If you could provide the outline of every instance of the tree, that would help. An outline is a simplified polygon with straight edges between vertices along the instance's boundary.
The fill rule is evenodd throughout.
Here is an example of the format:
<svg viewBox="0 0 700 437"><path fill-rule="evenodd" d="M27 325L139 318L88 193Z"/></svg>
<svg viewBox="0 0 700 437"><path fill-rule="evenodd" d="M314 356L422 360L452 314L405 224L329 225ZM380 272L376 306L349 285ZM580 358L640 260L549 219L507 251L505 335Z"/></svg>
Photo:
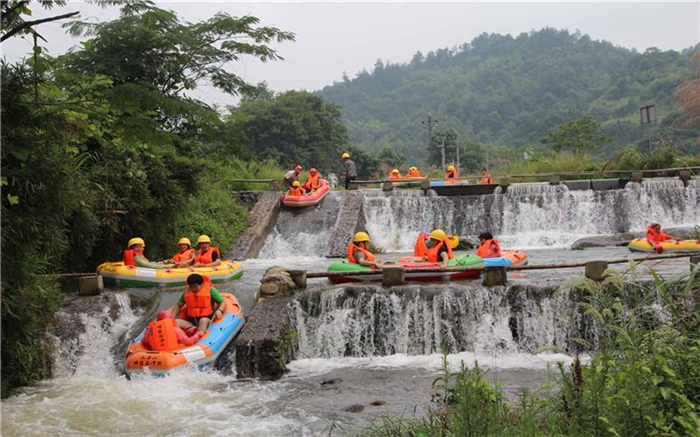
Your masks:
<svg viewBox="0 0 700 437"><path fill-rule="evenodd" d="M244 135L244 146L258 157L264 159L273 159L287 167L301 164L305 167L318 167L322 172L336 169L340 164L339 157L344 147L348 143L346 129L340 121L341 112L339 107L328 103L320 97L305 91L291 91L277 95L271 99L242 102L239 108L233 109L227 120L227 124L231 129L241 131Z"/></svg>
<svg viewBox="0 0 700 437"><path fill-rule="evenodd" d="M389 147L385 147L377 154L377 159L380 165L384 165L388 167L395 168L401 167L406 162L406 158L404 155L397 152L393 149Z"/></svg>
<svg viewBox="0 0 700 437"><path fill-rule="evenodd" d="M673 122L673 126L685 129L692 129L699 130L700 122L700 49L690 58L689 65L689 70L682 74L673 97L681 110L681 115ZM697 132L697 141L700 145L700 132Z"/></svg>
<svg viewBox="0 0 700 437"><path fill-rule="evenodd" d="M240 61L243 56L252 56L263 62L282 59L269 43L294 40L293 33L266 26L258 27L259 19L253 16L233 17L226 13L218 13L208 20L195 23L182 23L175 12L156 8L151 1L135 1L124 5L120 19L104 23L72 22L68 28L73 35L95 35L83 44L83 50L73 54L69 59L70 68L88 74L102 74L111 77L115 85L147 83L169 96L180 95L183 91L195 89L201 81L207 80L215 87L234 96L244 91L255 92L256 86L248 83L238 75L224 68L228 63Z"/></svg>
<svg viewBox="0 0 700 437"><path fill-rule="evenodd" d="M550 146L554 151L558 152L564 149L570 149L575 155L580 156L592 151L596 151L600 150L599 144L607 143L611 140L607 137L598 133L600 126L591 116L586 116L574 121L566 121L554 130L549 131L545 137L541 139L541 143Z"/></svg>

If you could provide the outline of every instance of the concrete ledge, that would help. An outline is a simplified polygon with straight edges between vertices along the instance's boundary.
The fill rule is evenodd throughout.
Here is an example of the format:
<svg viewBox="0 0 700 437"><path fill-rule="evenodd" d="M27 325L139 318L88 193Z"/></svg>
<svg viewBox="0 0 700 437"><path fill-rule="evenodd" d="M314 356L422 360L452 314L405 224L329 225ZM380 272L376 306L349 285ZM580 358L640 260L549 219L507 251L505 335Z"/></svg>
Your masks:
<svg viewBox="0 0 700 437"><path fill-rule="evenodd" d="M234 244L226 254L226 258L231 259L243 259L254 258L258 255L264 244L265 240L274 227L280 211L282 194L281 192L262 192L259 196L257 201L250 211L250 221L251 225L241 234Z"/></svg>
<svg viewBox="0 0 700 437"><path fill-rule="evenodd" d="M236 361L236 369L238 378L248 378L279 379L286 371L286 365L294 359L297 347L297 334L293 327L290 307L291 297L269 300L256 305L247 317L247 322L245 328L235 341Z"/></svg>
<svg viewBox="0 0 700 437"><path fill-rule="evenodd" d="M341 196L341 203L336 222L331 232L331 237L329 238L326 253L328 257L346 257L347 245L351 240L356 230L364 226L364 217L362 213L362 208L363 194L360 192L343 192Z"/></svg>

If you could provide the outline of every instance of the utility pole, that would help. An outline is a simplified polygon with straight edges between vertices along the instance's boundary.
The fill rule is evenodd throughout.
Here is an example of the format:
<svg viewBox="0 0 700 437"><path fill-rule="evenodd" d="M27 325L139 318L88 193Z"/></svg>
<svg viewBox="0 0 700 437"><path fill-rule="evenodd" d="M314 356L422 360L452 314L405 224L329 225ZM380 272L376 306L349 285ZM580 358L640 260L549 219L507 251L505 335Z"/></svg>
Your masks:
<svg viewBox="0 0 700 437"><path fill-rule="evenodd" d="M456 169L459 175L460 171L460 147L461 146L457 145L456 150Z"/></svg>
<svg viewBox="0 0 700 437"><path fill-rule="evenodd" d="M441 154L442 170L445 171L445 140L443 135L441 149Z"/></svg>
<svg viewBox="0 0 700 437"><path fill-rule="evenodd" d="M427 127L429 134L429 150L432 150L433 142L432 137L433 139L433 127L435 127L439 124L437 119L433 119L431 113L429 113L428 119L420 122L425 127ZM443 159L443 168L444 166L444 157Z"/></svg>

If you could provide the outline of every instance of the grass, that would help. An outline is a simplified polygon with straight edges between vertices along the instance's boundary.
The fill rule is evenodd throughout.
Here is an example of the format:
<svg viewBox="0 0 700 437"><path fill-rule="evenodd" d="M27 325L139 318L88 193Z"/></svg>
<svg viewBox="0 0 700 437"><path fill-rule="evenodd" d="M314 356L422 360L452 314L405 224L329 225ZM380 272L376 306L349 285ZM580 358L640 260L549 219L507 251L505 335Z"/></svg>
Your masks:
<svg viewBox="0 0 700 437"><path fill-rule="evenodd" d="M653 272L653 283L627 282L618 274L611 274L602 284L581 278L566 285L573 292L581 296L580 313L596 332L596 344L591 343L592 339L578 339L580 344L595 352L590 362L584 365L576 358L571 366L558 365L558 371L548 384L532 393L525 392L514 401L508 399L499 385L490 385L485 379L486 371L477 365L471 369L463 365L453 373L444 357L441 376L434 380L431 405L425 417L383 417L362 432L367 436L621 436L663 435L667 436L700 435L700 313L698 267L684 279L665 281Z"/></svg>

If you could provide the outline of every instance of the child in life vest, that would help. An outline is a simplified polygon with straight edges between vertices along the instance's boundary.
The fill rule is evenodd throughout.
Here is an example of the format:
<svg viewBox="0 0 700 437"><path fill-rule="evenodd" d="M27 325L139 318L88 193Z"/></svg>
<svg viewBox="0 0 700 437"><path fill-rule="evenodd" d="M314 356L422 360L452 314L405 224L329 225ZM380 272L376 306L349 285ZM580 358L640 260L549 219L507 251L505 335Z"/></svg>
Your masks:
<svg viewBox="0 0 700 437"><path fill-rule="evenodd" d="M196 343L201 337L195 328L190 331L192 335L188 335L184 330L179 327L170 310L163 310L158 313L156 321L149 324L140 343L147 349L152 350L162 350L173 349L183 346L190 346ZM159 348L159 344L163 344L167 347ZM161 339L166 337L166 340Z"/></svg>

